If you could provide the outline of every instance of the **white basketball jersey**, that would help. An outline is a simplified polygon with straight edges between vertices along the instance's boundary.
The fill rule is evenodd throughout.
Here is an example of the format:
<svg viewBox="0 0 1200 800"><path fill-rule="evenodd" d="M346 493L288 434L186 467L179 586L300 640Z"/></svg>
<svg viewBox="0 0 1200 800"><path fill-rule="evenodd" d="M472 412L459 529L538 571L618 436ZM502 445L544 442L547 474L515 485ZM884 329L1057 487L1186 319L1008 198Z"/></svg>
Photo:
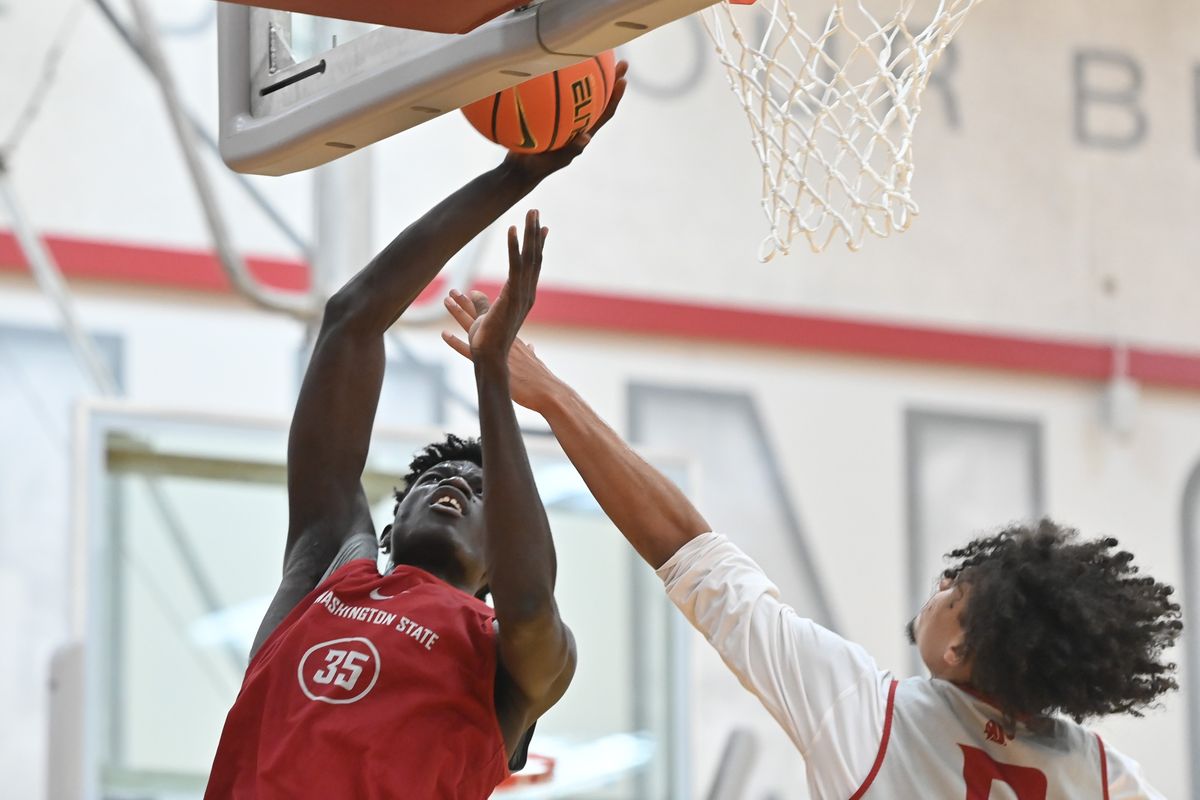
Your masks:
<svg viewBox="0 0 1200 800"><path fill-rule="evenodd" d="M806 762L809 793L816 800L1131 800L1164 800L1141 776L1136 763L1103 744L1097 735L1066 719L1046 719L1031 727L1021 724L1008 731L999 712L982 699L947 681L919 678L898 681L878 667L866 651L796 613L779 599L779 592L759 567L722 535L707 533L686 544L658 571L672 600L713 646L746 689L754 693L790 737Z"/></svg>
<svg viewBox="0 0 1200 800"><path fill-rule="evenodd" d="M1049 720L1036 732L1022 725L1006 731L1003 718L992 706L945 682L916 678L892 683L891 699L878 755L856 798L932 797L977 800L1094 800L1108 797L1104 748L1098 736L1065 720Z"/></svg>

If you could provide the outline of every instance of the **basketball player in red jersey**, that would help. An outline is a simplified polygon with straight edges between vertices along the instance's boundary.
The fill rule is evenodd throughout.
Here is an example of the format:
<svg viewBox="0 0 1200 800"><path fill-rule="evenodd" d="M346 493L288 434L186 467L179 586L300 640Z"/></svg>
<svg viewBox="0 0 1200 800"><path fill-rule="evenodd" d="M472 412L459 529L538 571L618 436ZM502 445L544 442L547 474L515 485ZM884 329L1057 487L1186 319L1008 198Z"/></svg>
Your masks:
<svg viewBox="0 0 1200 800"><path fill-rule="evenodd" d="M384 334L458 250L547 177L579 156L592 137L583 133L563 149L536 155L514 155L449 197L406 230L329 300L292 420L288 450L289 523L282 580L256 637L244 683L225 724L206 791L207 799L483 800L513 769L521 767L535 721L563 695L577 663L574 642L554 603L555 552L544 510L536 490L509 394L507 352L532 304L547 232L535 211L528 214L520 247L514 227L509 233L510 273L498 302L471 327L468 347L475 362L483 445L451 437L417 455L391 522L377 542L361 481L384 372ZM624 91L621 66L611 100L593 134L610 119ZM380 548L388 553L392 568L381 575L375 561ZM480 599L490 590L495 611Z"/></svg>
<svg viewBox="0 0 1200 800"><path fill-rule="evenodd" d="M999 796L1021 800L1162 800L1133 762L1077 723L1087 717L1137 712L1177 686L1163 652L1174 643L1182 627L1170 587L1140 574L1113 538L1087 541L1047 520L978 539L948 554L952 564L908 631L932 677L897 680L861 648L796 613L779 599L779 592L756 563L711 527L674 485L635 454L595 412L518 340L509 355L514 400L543 415L604 511L663 580L669 596L786 731L806 761L809 795L818 800L899 799L978 800ZM465 328L488 306L485 296L452 294L445 305ZM468 344L446 332L444 339L461 354L471 356Z"/></svg>

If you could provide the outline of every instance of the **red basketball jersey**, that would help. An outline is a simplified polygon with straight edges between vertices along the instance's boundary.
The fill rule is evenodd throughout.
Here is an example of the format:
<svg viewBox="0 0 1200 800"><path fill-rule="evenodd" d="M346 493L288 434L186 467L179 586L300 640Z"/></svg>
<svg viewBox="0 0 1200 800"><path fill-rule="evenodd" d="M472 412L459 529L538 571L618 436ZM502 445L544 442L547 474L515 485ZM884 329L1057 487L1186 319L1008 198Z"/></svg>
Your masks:
<svg viewBox="0 0 1200 800"><path fill-rule="evenodd" d="M267 640L250 665L237 699L227 717L206 791L206 800L273 800L277 798L338 798L428 800L483 800L508 774L507 757L494 706L496 658L494 614L484 603L417 568L402 566L381 577L372 560L358 559L340 568L300 603Z"/></svg>

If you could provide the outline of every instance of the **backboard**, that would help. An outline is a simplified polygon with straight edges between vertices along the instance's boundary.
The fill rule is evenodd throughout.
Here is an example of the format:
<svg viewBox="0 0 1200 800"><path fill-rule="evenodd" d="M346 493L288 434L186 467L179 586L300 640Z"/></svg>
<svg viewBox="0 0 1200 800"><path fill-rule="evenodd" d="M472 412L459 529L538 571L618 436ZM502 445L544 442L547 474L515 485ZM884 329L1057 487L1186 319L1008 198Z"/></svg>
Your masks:
<svg viewBox="0 0 1200 800"><path fill-rule="evenodd" d="M623 44L651 30L711 5L714 0L544 0L498 16L466 33L454 34L393 27L358 28L334 41L340 23L288 12L228 3L219 3L220 135L223 160L235 171L267 175L282 175L320 165L508 87ZM311 52L299 52L292 35L300 24L314 29L320 45Z"/></svg>

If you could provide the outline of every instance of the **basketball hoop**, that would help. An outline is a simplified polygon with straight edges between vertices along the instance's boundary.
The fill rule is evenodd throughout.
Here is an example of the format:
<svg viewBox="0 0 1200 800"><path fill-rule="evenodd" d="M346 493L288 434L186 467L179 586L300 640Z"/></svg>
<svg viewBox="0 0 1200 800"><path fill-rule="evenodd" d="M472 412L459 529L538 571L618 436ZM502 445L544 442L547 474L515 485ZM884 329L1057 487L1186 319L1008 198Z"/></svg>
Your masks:
<svg viewBox="0 0 1200 800"><path fill-rule="evenodd" d="M831 12L810 20L810 4L804 0L728 0L708 9L701 14L752 130L754 145L762 165L762 204L771 228L760 249L759 259L766 262L777 253L787 253L794 238L803 234L814 252L821 252L836 238L843 238L849 250L859 250L867 233L881 237L906 230L919 210L910 192L913 169L912 137L923 93L936 62L978 0L835 0Z"/></svg>

